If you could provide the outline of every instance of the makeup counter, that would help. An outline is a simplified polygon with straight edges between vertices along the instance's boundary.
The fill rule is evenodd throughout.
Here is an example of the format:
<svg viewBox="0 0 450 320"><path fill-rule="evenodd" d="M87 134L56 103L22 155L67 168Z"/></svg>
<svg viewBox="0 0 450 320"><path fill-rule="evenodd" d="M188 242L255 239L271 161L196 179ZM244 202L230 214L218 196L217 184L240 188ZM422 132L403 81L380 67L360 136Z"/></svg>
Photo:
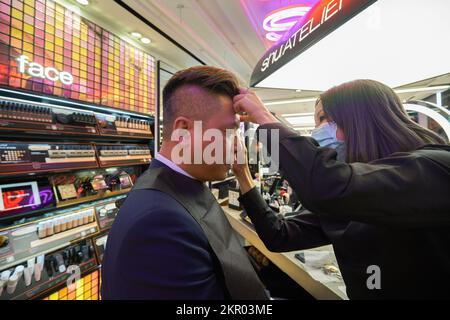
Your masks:
<svg viewBox="0 0 450 320"><path fill-rule="evenodd" d="M242 210L237 210L226 206L222 207L232 227L243 239L248 252L251 259L255 261L256 268L264 281L264 269L276 269L287 275L289 279L305 290L309 295L319 300L347 300L345 285L339 272L332 247L328 246L307 250L291 252L279 253L269 251L257 234L252 224L247 220L242 218L241 214ZM292 288L292 284L285 281L282 287L277 286L271 294L277 298L290 298L295 299L295 296L289 297L277 295L278 294L284 295L290 291L296 294L296 288Z"/></svg>
<svg viewBox="0 0 450 320"><path fill-rule="evenodd" d="M0 202L0 299L14 299L57 298L51 294L67 283L69 277L84 276L83 285L76 284L71 296L75 299L99 299L99 269L108 231L118 211L116 203L124 198L138 176L148 165L151 159L149 142L152 138L152 118L137 114L123 114L114 110L90 111L47 103L33 102L16 98L2 97L0 101L0 128L2 135L0 146L1 197ZM70 297L70 289L65 288L66 298ZM81 293L82 287L87 289Z"/></svg>
<svg viewBox="0 0 450 320"><path fill-rule="evenodd" d="M100 273L103 254L109 230L118 212L118 207L132 187L137 178L148 166L152 158L156 96L156 61L151 55L59 3L53 1L29 0L25 1L1 1L0 30L0 300L46 299L55 300L100 300Z"/></svg>
<svg viewBox="0 0 450 320"><path fill-rule="evenodd" d="M251 220L238 200L240 193L238 188L230 187L228 191L229 195L226 202L221 204L227 218L233 228L240 237L244 247L247 251L255 269L273 297L284 299L299 299L338 300L348 300L346 289L331 245L305 250L279 253L269 251L256 232ZM269 207L279 215L287 219L301 213L304 209L287 181L278 173L269 174L264 166L260 164L257 170L251 170L252 174L266 172L255 179L255 183Z"/></svg>

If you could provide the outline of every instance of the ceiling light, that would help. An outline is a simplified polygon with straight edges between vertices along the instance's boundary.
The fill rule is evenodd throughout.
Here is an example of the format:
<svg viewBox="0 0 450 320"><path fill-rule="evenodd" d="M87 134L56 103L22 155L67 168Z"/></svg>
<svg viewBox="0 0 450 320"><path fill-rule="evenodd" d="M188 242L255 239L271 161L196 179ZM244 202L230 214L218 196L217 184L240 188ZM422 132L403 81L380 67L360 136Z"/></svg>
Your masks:
<svg viewBox="0 0 450 320"><path fill-rule="evenodd" d="M131 32L131 36L138 39L142 38L142 34L138 32Z"/></svg>
<svg viewBox="0 0 450 320"><path fill-rule="evenodd" d="M450 86L448 85L443 85L441 86L436 86L413 88L397 89L393 90L398 94L405 93L424 92L443 91L444 91L450 88Z"/></svg>
<svg viewBox="0 0 450 320"><path fill-rule="evenodd" d="M314 102L318 99L316 97L314 98L297 99L285 100L274 101L268 102L264 102L264 105L268 106L273 105L290 104L297 103Z"/></svg>
<svg viewBox="0 0 450 320"><path fill-rule="evenodd" d="M150 44L151 42L152 41L148 38L144 37L140 39L141 42L145 44Z"/></svg>
<svg viewBox="0 0 450 320"><path fill-rule="evenodd" d="M85 6L89 5L89 1L87 0L75 0L80 4Z"/></svg>
<svg viewBox="0 0 450 320"><path fill-rule="evenodd" d="M289 117L285 117L285 120L290 124L294 126L314 126L315 122L314 117L313 115L309 115L307 116L303 116Z"/></svg>
<svg viewBox="0 0 450 320"><path fill-rule="evenodd" d="M304 113L293 113L285 114L281 114L282 117L286 117L303 116L310 116L315 114L311 112L306 112Z"/></svg>

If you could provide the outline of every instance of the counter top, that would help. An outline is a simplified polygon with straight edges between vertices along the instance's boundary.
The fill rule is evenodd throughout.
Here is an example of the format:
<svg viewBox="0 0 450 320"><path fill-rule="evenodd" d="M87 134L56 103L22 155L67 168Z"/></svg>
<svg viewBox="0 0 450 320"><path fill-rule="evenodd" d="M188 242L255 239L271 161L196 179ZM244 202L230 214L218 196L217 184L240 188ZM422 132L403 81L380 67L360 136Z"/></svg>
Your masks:
<svg viewBox="0 0 450 320"><path fill-rule="evenodd" d="M314 279L306 269L304 264L297 259L294 255L299 251L280 253L270 252L266 247L253 228L240 217L240 211L234 210L226 206L222 206L224 211L233 228L237 232L252 245L258 249L262 253L279 268L289 276L314 297L321 300L347 300L348 298L345 292L343 281L331 282L321 282ZM329 250L333 251L331 245L319 248L313 249L314 251Z"/></svg>

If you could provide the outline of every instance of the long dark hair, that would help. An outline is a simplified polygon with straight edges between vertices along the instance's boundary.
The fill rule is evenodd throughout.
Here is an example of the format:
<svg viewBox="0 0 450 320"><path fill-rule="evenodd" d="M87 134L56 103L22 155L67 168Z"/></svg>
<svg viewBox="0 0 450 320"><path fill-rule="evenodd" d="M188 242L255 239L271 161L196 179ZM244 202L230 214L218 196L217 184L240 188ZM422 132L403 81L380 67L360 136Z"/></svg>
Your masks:
<svg viewBox="0 0 450 320"><path fill-rule="evenodd" d="M397 94L389 87L379 82L371 80L356 80L331 88L320 95L324 113L326 118L335 122L343 131L347 148L346 162L366 162L385 157L395 152L405 152L414 150L426 144L445 144L444 140L436 134L418 125L409 118Z"/></svg>

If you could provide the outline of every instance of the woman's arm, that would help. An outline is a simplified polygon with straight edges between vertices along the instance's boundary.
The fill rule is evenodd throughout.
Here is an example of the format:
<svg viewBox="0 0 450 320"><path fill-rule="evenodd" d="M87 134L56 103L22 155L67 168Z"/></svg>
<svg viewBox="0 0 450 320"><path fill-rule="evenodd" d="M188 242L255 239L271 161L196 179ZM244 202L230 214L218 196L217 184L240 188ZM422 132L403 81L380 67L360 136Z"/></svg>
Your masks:
<svg viewBox="0 0 450 320"><path fill-rule="evenodd" d="M414 152L396 153L388 157L367 164L363 163L348 164L336 161L336 152L332 149L319 147L313 139L301 136L296 132L279 123L260 125L258 132L265 129L269 132L266 146L269 152L279 152L279 167L305 207L312 212L330 216L335 218L389 226L414 227L438 227L450 225L450 154L442 151L426 151L429 152L438 152L441 161L438 162ZM279 130L279 141L272 145L270 129ZM274 146L279 147L279 150L270 150ZM448 165L443 164L446 160Z"/></svg>
<svg viewBox="0 0 450 320"><path fill-rule="evenodd" d="M242 195L239 199L255 227L256 231L269 251L276 252L284 252L298 250L308 249L325 245L330 244L330 241L321 228L319 217L312 213L304 213L287 219L281 218L268 206L256 188L254 188Z"/></svg>
<svg viewBox="0 0 450 320"><path fill-rule="evenodd" d="M242 195L239 199L255 227L257 233L264 243L268 250L275 252L282 252L307 249L329 244L330 242L321 227L319 217L311 213L300 214L291 218L285 219L279 217L267 204L255 186L253 181L247 164L233 165L233 170L238 181ZM245 148L241 144L240 148Z"/></svg>

